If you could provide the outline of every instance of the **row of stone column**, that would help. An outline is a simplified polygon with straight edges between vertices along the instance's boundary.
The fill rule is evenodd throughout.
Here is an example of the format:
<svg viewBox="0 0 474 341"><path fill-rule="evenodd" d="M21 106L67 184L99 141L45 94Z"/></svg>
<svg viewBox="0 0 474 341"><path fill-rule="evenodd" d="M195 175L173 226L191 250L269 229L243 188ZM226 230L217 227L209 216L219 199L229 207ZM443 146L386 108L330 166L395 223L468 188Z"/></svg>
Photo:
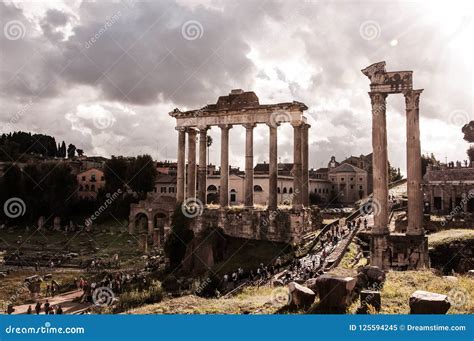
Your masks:
<svg viewBox="0 0 474 341"><path fill-rule="evenodd" d="M178 132L177 192L177 201L182 202L187 198L196 198L196 136L199 130L199 145L198 190L197 198L205 205L207 188L206 184L207 172L206 163L207 131L210 127L191 128L183 128L179 127ZM294 190L292 201L294 208L309 207L308 183L309 179L308 130L310 126L302 121L291 123L294 128ZM268 208L274 211L277 207L278 147L277 130L278 124L268 124L269 128L269 187ZM253 208L254 202L253 177L254 173L253 162L253 130L257 124L243 124L246 130L245 162L244 197L244 206ZM219 125L221 132L221 156L220 199L220 204L223 208L228 206L229 184L229 131L233 125ZM185 165L186 133L188 134L188 163L187 186L185 184Z"/></svg>
<svg viewBox="0 0 474 341"><path fill-rule="evenodd" d="M386 114L386 100L387 94L376 92L369 92L372 105L372 132L373 154L373 196L376 207L374 217L374 234L384 235L389 233L388 220L389 215L388 198L388 166L387 143ZM424 235L422 224L423 220L423 203L422 180L421 155L419 121L419 98L422 90L412 90L405 93L406 110L407 140L407 177L408 211L408 221L407 234L414 235Z"/></svg>

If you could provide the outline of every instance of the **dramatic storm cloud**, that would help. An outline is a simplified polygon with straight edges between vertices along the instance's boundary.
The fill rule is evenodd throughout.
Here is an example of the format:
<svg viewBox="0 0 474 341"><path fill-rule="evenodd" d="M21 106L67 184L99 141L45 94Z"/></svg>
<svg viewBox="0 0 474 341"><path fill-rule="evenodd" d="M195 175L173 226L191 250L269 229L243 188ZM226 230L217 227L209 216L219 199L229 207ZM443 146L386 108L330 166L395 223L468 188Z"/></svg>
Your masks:
<svg viewBox="0 0 474 341"><path fill-rule="evenodd" d="M167 115L173 108L188 109L199 108L236 88L255 91L263 103L298 100L308 105L308 119L312 127L310 131L310 164L314 167L325 166L332 154L340 160L348 156L371 152L371 127L369 81L359 70L375 62L387 60L387 71L414 70L414 87L425 89L420 101L422 152L434 153L440 158L465 159L467 146L461 131L462 126L473 119L473 37L472 2L360 1L142 1L54 2L50 5L36 2L0 3L1 32L0 86L1 106L0 127L1 131L24 130L46 133L71 142L83 148L88 155L106 155L149 153L156 159L175 159L177 139L173 119ZM403 96L389 96L387 111L390 159L394 165L405 168L405 125ZM244 128L231 129L231 164L243 165ZM279 152L282 161L292 162L292 128L282 125L279 140ZM256 129L256 161L268 161L268 131L264 126ZM214 140L210 158L213 163L219 163L219 131L215 127L210 133Z"/></svg>

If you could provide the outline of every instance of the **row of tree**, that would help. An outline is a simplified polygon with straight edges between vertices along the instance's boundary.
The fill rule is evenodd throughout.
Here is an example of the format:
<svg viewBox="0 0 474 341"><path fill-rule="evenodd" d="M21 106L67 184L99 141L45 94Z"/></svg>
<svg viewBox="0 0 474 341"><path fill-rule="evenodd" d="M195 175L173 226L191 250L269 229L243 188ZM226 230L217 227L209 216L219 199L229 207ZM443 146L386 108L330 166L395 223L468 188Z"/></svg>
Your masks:
<svg viewBox="0 0 474 341"><path fill-rule="evenodd" d="M4 171L4 175L0 178L0 199L4 207L0 212L1 220L6 221L14 220L17 222L35 222L39 216L60 216L65 217L74 215L74 206L77 202L77 198L74 195L77 189L77 184L76 177L72 175L70 166L53 163L39 163L25 166L23 170L13 164L7 167ZM21 210L19 215L14 217L8 215L7 201L12 198L16 198L25 205Z"/></svg>
<svg viewBox="0 0 474 341"><path fill-rule="evenodd" d="M77 149L73 144L69 144L66 149L66 142L57 143L54 137L42 134L33 134L29 132L24 132L20 131L7 134L2 134L0 137L0 161L8 161L17 160L20 156L32 154L52 158L56 157L67 158L73 158L77 153L80 157L84 154L82 149Z"/></svg>
<svg viewBox="0 0 474 341"><path fill-rule="evenodd" d="M5 167L4 174L0 179L0 202L3 206L9 199L18 198L24 203L24 211L17 217L13 218L8 216L5 209L0 210L0 222L17 223L35 223L39 216L51 217L58 216L67 221L77 219L81 220L90 215L106 202L112 193L116 192L120 189L123 194L114 201L112 205L108 205L107 212L113 214L116 219L124 219L128 217L130 204L144 198L147 192L153 191L157 173L153 160L150 155L142 155L135 158L114 157L106 162L104 166L105 188L100 190L96 200L82 200L77 196L78 184L77 179L68 165L56 162L44 162L28 165L21 169L13 163ZM110 218L109 214L104 214L98 221Z"/></svg>

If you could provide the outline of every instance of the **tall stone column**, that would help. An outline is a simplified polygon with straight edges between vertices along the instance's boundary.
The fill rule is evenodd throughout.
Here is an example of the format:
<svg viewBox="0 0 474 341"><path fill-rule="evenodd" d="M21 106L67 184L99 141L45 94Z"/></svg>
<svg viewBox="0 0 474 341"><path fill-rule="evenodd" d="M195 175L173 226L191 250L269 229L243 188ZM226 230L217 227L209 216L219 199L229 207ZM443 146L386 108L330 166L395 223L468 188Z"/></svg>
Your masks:
<svg viewBox="0 0 474 341"><path fill-rule="evenodd" d="M229 203L229 184L228 180L229 176L229 131L232 125L220 125L221 131L221 162L220 173L221 171L220 180L220 207L228 207Z"/></svg>
<svg viewBox="0 0 474 341"><path fill-rule="evenodd" d="M457 205L456 200L456 186L452 186L451 189L451 203L452 203L451 207L451 211L455 211Z"/></svg>
<svg viewBox="0 0 474 341"><path fill-rule="evenodd" d="M408 207L408 219L407 234L412 235L424 235L423 224L423 204L422 179L421 156L419 118L419 99L420 95L423 90L413 90L405 93L406 110L407 140L407 185Z"/></svg>
<svg viewBox="0 0 474 341"><path fill-rule="evenodd" d="M274 123L268 123L269 129L269 187L268 210L276 210L278 203L277 193L278 181L278 159L277 134L278 124Z"/></svg>
<svg viewBox="0 0 474 341"><path fill-rule="evenodd" d="M463 210L464 214L466 214L468 213L469 195L469 191L465 185L464 184L462 191L463 189L462 200L463 206Z"/></svg>
<svg viewBox="0 0 474 341"><path fill-rule="evenodd" d="M177 172L177 189L176 198L178 203L184 201L185 195L185 141L186 135L185 128L176 128L178 131L178 149Z"/></svg>
<svg viewBox="0 0 474 341"><path fill-rule="evenodd" d="M245 164L245 182L244 187L245 191L244 196L244 205L247 207L253 207L254 202L253 199L253 130L256 125L254 124L244 124L246 131L246 141Z"/></svg>
<svg viewBox="0 0 474 341"><path fill-rule="evenodd" d="M207 174L207 160L206 156L207 146L207 130L210 128L206 126L204 127L199 127L199 157L198 180L198 198L204 205L206 204L207 184L206 186Z"/></svg>
<svg viewBox="0 0 474 341"><path fill-rule="evenodd" d="M434 200L435 195L434 188L433 186L429 186L430 196L430 213L436 212L435 211L434 202Z"/></svg>
<svg viewBox="0 0 474 341"><path fill-rule="evenodd" d="M373 157L373 188L374 226L372 231L371 252L371 265L377 266L385 270L390 267L387 251L387 237L389 233L388 222L389 213L388 210L388 166L387 143L386 118L386 94L370 92L369 94L371 99L372 109L372 135Z"/></svg>
<svg viewBox="0 0 474 341"><path fill-rule="evenodd" d="M187 198L196 198L196 137L197 131L193 128L189 128L187 132L188 134L188 158L187 181Z"/></svg>
<svg viewBox="0 0 474 341"><path fill-rule="evenodd" d="M303 181L302 168L302 125L305 124L301 121L296 121L291 123L294 128L294 162L293 168L294 176L294 180L293 207L298 209L302 207L302 179Z"/></svg>
<svg viewBox="0 0 474 341"><path fill-rule="evenodd" d="M309 207L309 190L308 192L309 186L309 158L308 137L308 133L310 126L309 124L304 124L302 127L302 203L304 207Z"/></svg>

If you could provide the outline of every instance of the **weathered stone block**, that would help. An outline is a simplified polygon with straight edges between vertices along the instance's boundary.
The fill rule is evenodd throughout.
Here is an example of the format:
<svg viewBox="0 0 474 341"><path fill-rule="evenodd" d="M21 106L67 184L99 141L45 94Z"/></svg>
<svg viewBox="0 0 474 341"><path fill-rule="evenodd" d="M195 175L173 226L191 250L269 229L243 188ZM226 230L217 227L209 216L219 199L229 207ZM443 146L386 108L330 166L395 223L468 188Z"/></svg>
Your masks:
<svg viewBox="0 0 474 341"><path fill-rule="evenodd" d="M319 277L316 282L320 300L320 306L324 307L340 309L344 309L352 302L352 293L356 284L356 279L352 277L344 277L327 274Z"/></svg>
<svg viewBox="0 0 474 341"><path fill-rule="evenodd" d="M360 295L361 305L362 308L367 308L369 305L373 307L378 311L380 311L381 307L381 294L379 291L369 290L362 290Z"/></svg>
<svg viewBox="0 0 474 341"><path fill-rule="evenodd" d="M450 307L451 306L447 296L441 294L418 290L413 293L410 297L409 301L410 309L410 314L446 314Z"/></svg>
<svg viewBox="0 0 474 341"><path fill-rule="evenodd" d="M309 308L313 303L315 299L316 295L312 290L295 282L291 282L288 286L290 294L291 300L290 305L295 306L299 308Z"/></svg>
<svg viewBox="0 0 474 341"><path fill-rule="evenodd" d="M376 266L366 266L359 269L358 268L358 272L361 278L367 281L366 286L364 286L365 288L369 287L373 288L375 287L377 288L381 286L385 281L386 277L385 272L378 267Z"/></svg>

